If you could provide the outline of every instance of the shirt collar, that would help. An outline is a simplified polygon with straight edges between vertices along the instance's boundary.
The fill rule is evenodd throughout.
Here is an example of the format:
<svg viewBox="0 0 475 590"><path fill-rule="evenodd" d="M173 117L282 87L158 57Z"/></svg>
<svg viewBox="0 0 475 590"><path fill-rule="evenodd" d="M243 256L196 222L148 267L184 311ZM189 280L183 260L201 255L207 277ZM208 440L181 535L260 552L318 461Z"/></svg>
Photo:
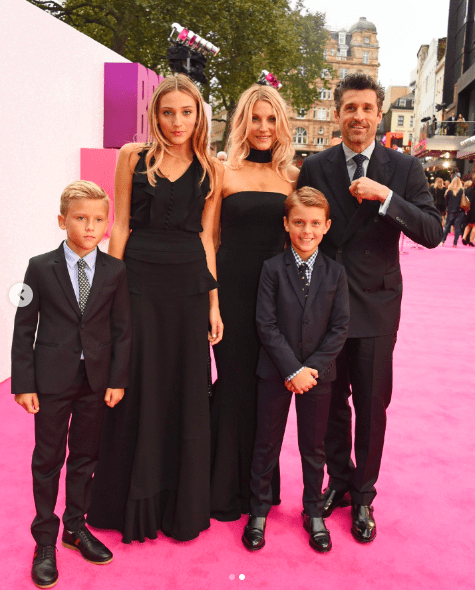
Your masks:
<svg viewBox="0 0 475 590"><path fill-rule="evenodd" d="M310 271L312 271L318 252L318 246L317 248L310 258L305 261L301 259L301 257L297 254L292 245L291 249L294 256L295 261L298 267L303 264L307 264L308 267Z"/></svg>
<svg viewBox="0 0 475 590"><path fill-rule="evenodd" d="M66 239L63 243L65 256L67 264L70 268L73 268L81 257L72 250L67 244ZM87 265L89 269L93 270L95 266L97 255L97 245L94 250L85 256L83 258Z"/></svg>
<svg viewBox="0 0 475 590"><path fill-rule="evenodd" d="M348 161L352 159L357 153L352 150L347 146L343 143L342 144L343 149L345 156L345 158L348 165ZM361 154L365 156L369 159L370 159L375 147L375 139L366 149L361 152Z"/></svg>

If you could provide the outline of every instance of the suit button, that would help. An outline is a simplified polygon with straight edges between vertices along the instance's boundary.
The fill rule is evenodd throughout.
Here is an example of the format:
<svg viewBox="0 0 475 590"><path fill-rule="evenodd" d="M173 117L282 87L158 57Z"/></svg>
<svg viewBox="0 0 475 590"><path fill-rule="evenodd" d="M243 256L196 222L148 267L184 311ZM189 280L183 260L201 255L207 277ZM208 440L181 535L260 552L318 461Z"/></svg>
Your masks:
<svg viewBox="0 0 475 590"><path fill-rule="evenodd" d="M84 329L85 328L85 324L83 323L81 323L80 326L81 329Z"/></svg>
<svg viewBox="0 0 475 590"><path fill-rule="evenodd" d="M379 221L378 217L375 217L374 220L375 224L376 223Z"/></svg>
<svg viewBox="0 0 475 590"><path fill-rule="evenodd" d="M342 249L340 247L337 251L338 254L341 254L342 253Z"/></svg>
<svg viewBox="0 0 475 590"><path fill-rule="evenodd" d="M74 348L74 353L76 353L76 354L81 352L81 349L77 348L75 350Z"/></svg>
<svg viewBox="0 0 475 590"><path fill-rule="evenodd" d="M301 348L302 347L302 343L300 343L297 345Z"/></svg>
<svg viewBox="0 0 475 590"><path fill-rule="evenodd" d="M302 323L306 326L308 326L310 322L307 320L306 320Z"/></svg>
<svg viewBox="0 0 475 590"><path fill-rule="evenodd" d="M368 255L370 252L367 248L365 251L365 255Z"/></svg>

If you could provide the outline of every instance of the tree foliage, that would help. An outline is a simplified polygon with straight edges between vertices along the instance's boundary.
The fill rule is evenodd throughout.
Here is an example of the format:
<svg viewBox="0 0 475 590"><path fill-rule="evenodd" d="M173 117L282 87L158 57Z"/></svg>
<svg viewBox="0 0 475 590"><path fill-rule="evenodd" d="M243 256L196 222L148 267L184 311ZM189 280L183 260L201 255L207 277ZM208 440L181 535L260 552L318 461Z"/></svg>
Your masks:
<svg viewBox="0 0 475 590"><path fill-rule="evenodd" d="M33 4L43 9L132 61L164 74L169 73L165 58L172 23L177 22L221 47L218 55L209 57L206 73L211 82L209 87L202 88L205 98L212 101L215 108L232 111L240 94L256 81L262 69L270 70L285 85L281 93L296 108L308 108L318 100L318 90L314 84L324 67L331 69L324 61L323 51L328 34L324 28L324 14L306 10L301 0L292 7L289 0L181 0L171 4L169 0L65 0L63 4L50 0L28 0Z"/></svg>

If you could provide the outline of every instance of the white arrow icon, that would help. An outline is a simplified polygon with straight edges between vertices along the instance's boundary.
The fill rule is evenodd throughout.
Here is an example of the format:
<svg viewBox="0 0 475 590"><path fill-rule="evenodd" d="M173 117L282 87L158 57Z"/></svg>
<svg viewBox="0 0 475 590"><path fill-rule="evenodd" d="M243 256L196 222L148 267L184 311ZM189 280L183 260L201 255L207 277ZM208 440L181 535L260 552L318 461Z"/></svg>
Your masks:
<svg viewBox="0 0 475 590"><path fill-rule="evenodd" d="M27 284L23 283L16 283L10 288L9 293L9 298L12 304L18 307L24 307L30 304L33 298L33 291Z"/></svg>

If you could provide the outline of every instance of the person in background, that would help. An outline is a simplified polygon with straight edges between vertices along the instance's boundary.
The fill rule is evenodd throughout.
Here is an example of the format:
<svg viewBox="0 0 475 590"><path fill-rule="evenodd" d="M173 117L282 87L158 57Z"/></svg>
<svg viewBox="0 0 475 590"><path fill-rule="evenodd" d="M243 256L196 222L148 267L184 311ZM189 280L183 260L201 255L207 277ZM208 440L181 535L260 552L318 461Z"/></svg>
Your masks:
<svg viewBox="0 0 475 590"><path fill-rule="evenodd" d="M454 237L453 248L457 247L458 239L461 233L461 226L465 213L463 209L461 209L460 204L463 192L464 191L462 182L458 176L454 176L453 180L449 185L445 194L445 198L447 206L447 216L442 238L441 245L444 244L451 227L453 225L455 230Z"/></svg>
<svg viewBox="0 0 475 590"><path fill-rule="evenodd" d="M474 247L475 233L475 188L473 178L467 191L466 192L466 196L470 202L470 208L466 214L466 225L463 234L462 243L469 246Z"/></svg>
<svg viewBox="0 0 475 590"><path fill-rule="evenodd" d="M436 177L434 184L430 190L434 200L436 206L441 215L442 219L442 227L445 223L446 207L445 195L446 189L444 186L443 179L440 177Z"/></svg>

